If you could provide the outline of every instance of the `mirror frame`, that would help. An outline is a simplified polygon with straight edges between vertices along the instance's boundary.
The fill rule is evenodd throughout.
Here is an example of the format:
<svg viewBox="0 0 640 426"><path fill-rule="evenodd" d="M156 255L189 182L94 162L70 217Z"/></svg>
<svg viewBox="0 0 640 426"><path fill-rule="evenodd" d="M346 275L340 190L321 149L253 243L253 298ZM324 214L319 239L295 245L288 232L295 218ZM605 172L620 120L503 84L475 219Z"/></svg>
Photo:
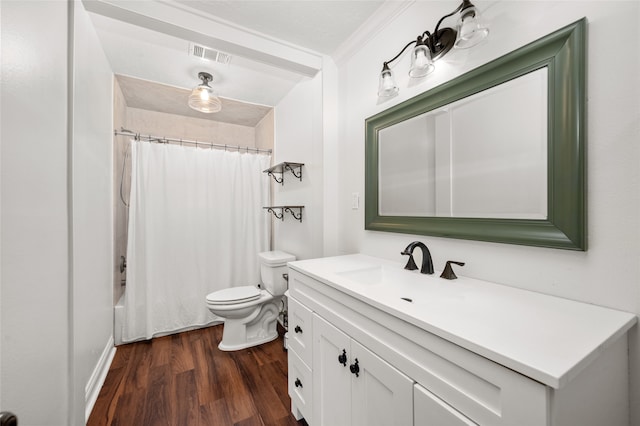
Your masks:
<svg viewBox="0 0 640 426"><path fill-rule="evenodd" d="M370 230L423 235L585 251L587 247L586 228L586 48L586 17L576 22L428 91L379 113L365 120L365 229ZM378 135L380 130L544 67L548 69L548 212L546 220L437 217L383 216L379 215L378 156Z"/></svg>

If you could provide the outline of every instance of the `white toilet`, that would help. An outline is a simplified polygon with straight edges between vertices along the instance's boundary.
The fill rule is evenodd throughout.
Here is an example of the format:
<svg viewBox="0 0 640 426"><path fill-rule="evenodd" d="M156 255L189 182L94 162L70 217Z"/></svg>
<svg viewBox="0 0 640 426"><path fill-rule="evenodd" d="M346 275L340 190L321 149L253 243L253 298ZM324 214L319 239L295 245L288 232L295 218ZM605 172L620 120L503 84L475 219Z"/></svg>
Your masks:
<svg viewBox="0 0 640 426"><path fill-rule="evenodd" d="M207 307L213 313L224 320L222 340L218 346L220 350L227 351L237 350L258 345L274 340L278 335L276 327L281 304L281 299L288 287L288 283L282 275L287 273L287 262L295 260L295 256L281 251L270 251L259 253L262 289L255 286L245 286L228 288L211 293L206 296Z"/></svg>

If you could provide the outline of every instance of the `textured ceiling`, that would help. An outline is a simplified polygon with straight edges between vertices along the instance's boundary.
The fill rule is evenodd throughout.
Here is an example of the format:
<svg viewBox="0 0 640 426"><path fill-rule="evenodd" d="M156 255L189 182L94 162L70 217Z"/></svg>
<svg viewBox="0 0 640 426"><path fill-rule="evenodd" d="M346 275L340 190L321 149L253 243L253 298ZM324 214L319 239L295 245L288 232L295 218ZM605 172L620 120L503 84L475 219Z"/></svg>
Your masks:
<svg viewBox="0 0 640 426"><path fill-rule="evenodd" d="M220 97L222 104L222 110L216 113L201 113L190 108L187 104L190 90L179 88L121 75L115 75L128 107L148 110L197 118L205 119L252 127L256 126L272 108L267 106L246 103Z"/></svg>

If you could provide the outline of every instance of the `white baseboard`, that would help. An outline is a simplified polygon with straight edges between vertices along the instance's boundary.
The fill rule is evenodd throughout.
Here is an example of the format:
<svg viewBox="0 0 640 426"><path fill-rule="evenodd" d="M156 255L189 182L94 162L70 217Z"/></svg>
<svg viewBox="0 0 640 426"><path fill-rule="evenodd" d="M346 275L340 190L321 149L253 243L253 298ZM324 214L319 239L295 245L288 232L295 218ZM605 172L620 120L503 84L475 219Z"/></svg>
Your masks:
<svg viewBox="0 0 640 426"><path fill-rule="evenodd" d="M106 377L116 352L113 336L110 337L94 369L94 370L85 387L85 422L87 421L90 415Z"/></svg>

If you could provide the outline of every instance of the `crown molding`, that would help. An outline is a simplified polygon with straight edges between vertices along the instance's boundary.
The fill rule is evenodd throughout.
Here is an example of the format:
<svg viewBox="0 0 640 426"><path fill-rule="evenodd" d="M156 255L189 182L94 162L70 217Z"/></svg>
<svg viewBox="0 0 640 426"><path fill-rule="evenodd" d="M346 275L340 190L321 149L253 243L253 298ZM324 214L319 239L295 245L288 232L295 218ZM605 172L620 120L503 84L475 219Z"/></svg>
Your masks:
<svg viewBox="0 0 640 426"><path fill-rule="evenodd" d="M125 22L175 37L218 49L234 56L240 56L310 77L315 76L322 66L322 56L292 45L288 45L270 38L250 32L243 28L220 21L213 25L210 17L196 14L186 8L182 8L165 1L99 0L82 0L87 11Z"/></svg>
<svg viewBox="0 0 640 426"><path fill-rule="evenodd" d="M344 60L350 57L377 34L387 27L395 18L416 2L416 0L386 0L350 37L341 44L331 56L334 61L337 65L341 64Z"/></svg>

